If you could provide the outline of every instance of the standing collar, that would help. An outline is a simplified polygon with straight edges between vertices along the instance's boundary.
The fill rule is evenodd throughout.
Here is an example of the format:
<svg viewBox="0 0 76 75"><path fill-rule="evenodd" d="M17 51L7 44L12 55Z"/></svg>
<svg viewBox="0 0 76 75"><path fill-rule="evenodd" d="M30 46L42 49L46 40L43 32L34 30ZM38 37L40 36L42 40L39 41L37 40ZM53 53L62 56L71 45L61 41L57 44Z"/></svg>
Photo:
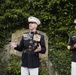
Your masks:
<svg viewBox="0 0 76 75"><path fill-rule="evenodd" d="M29 32L32 34L37 34L37 31L33 32Z"/></svg>

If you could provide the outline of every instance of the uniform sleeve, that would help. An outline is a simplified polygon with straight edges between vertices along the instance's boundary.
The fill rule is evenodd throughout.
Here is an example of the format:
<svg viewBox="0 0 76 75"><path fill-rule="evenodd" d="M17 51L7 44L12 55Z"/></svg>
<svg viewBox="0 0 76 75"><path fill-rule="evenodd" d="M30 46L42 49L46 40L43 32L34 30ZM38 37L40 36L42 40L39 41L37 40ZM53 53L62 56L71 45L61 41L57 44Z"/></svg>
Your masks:
<svg viewBox="0 0 76 75"><path fill-rule="evenodd" d="M24 44L23 37L22 37L19 42L20 43L16 45L18 46L14 48L15 50L22 51L24 47Z"/></svg>
<svg viewBox="0 0 76 75"><path fill-rule="evenodd" d="M76 48L74 48L74 44L75 44L72 39L72 36L69 37L68 45L70 46L70 47L71 52L72 50L76 50Z"/></svg>
<svg viewBox="0 0 76 75"><path fill-rule="evenodd" d="M41 39L40 43L41 47L41 51L39 53L45 54L44 53L46 52L46 48L45 43L44 36L42 36Z"/></svg>
<svg viewBox="0 0 76 75"><path fill-rule="evenodd" d="M68 45L73 46L73 43L71 35L69 38Z"/></svg>

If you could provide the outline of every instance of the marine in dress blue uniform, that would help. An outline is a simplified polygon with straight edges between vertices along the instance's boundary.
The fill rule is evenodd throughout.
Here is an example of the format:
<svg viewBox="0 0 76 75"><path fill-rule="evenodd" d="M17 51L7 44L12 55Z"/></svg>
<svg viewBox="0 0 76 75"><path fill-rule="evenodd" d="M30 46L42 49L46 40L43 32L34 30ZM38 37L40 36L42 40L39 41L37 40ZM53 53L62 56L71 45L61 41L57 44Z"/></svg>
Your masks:
<svg viewBox="0 0 76 75"><path fill-rule="evenodd" d="M40 63L39 53L40 53L44 54L46 51L45 43L44 38L44 36L37 32L37 30L33 31L30 31L23 34L19 44L18 43L16 47L14 47L14 49L22 52L21 63L21 75L29 75L29 73L30 71L30 75L38 75L38 70ZM40 20L38 18L31 16L28 18L29 25L30 24L37 23L35 24L40 25ZM40 51L36 51L38 47L40 47Z"/></svg>
<svg viewBox="0 0 76 75"><path fill-rule="evenodd" d="M40 61L39 57L39 53L43 53L44 54L46 50L44 38L44 36L40 34L36 31L37 32L28 32L24 34L23 35L19 45L16 46L18 47L14 48L19 51L23 51L22 56L21 63L22 61L21 66L30 68L34 68L39 67ZM41 51L39 52L34 52L35 50L38 46L39 43L41 46ZM34 36L37 35L41 36L40 37L40 41L38 41L34 40Z"/></svg>

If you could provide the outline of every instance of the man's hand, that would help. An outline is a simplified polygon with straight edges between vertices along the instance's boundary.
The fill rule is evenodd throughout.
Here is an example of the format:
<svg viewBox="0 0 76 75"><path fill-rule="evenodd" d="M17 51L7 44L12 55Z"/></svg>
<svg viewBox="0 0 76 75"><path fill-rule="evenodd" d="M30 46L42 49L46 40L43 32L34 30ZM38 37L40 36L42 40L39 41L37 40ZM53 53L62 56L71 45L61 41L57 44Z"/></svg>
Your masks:
<svg viewBox="0 0 76 75"><path fill-rule="evenodd" d="M74 48L76 48L76 44L74 44Z"/></svg>
<svg viewBox="0 0 76 75"><path fill-rule="evenodd" d="M17 42L15 41L13 42L10 43L10 44L12 48L18 47L17 46Z"/></svg>
<svg viewBox="0 0 76 75"><path fill-rule="evenodd" d="M34 52L38 52L41 51L41 45L39 43L39 46L37 48Z"/></svg>
<svg viewBox="0 0 76 75"><path fill-rule="evenodd" d="M67 49L70 50L71 46L70 47L68 44Z"/></svg>
<svg viewBox="0 0 76 75"><path fill-rule="evenodd" d="M67 45L68 50L72 50L72 49L76 48L76 44L75 43L73 47L72 47L68 45L68 47Z"/></svg>

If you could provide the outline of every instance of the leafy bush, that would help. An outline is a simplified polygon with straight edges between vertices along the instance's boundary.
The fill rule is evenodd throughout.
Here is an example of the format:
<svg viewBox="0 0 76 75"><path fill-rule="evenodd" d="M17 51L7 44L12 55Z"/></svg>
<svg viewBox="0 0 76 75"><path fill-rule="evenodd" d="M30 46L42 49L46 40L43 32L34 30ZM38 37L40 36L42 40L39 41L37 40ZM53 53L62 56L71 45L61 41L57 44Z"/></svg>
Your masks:
<svg viewBox="0 0 76 75"><path fill-rule="evenodd" d="M62 51L58 50L51 50L50 53L49 57L51 61L53 64L54 69L58 72L58 75L70 75L70 65L71 67L70 63L71 65L71 59L70 59L72 54L71 53L66 51L67 50L60 50Z"/></svg>
<svg viewBox="0 0 76 75"><path fill-rule="evenodd" d="M45 59L41 59L41 63L39 69L39 75L49 75L48 66L47 67L48 64L46 63L49 62ZM46 62L46 61L47 61L48 62Z"/></svg>
<svg viewBox="0 0 76 75"><path fill-rule="evenodd" d="M20 75L20 64L19 59L20 61L19 57L15 56L16 55L11 55L10 62L10 63L7 69L7 75Z"/></svg>
<svg viewBox="0 0 76 75"><path fill-rule="evenodd" d="M0 48L0 75L6 75L6 70L8 66L8 59L6 55L6 51L4 49Z"/></svg>

